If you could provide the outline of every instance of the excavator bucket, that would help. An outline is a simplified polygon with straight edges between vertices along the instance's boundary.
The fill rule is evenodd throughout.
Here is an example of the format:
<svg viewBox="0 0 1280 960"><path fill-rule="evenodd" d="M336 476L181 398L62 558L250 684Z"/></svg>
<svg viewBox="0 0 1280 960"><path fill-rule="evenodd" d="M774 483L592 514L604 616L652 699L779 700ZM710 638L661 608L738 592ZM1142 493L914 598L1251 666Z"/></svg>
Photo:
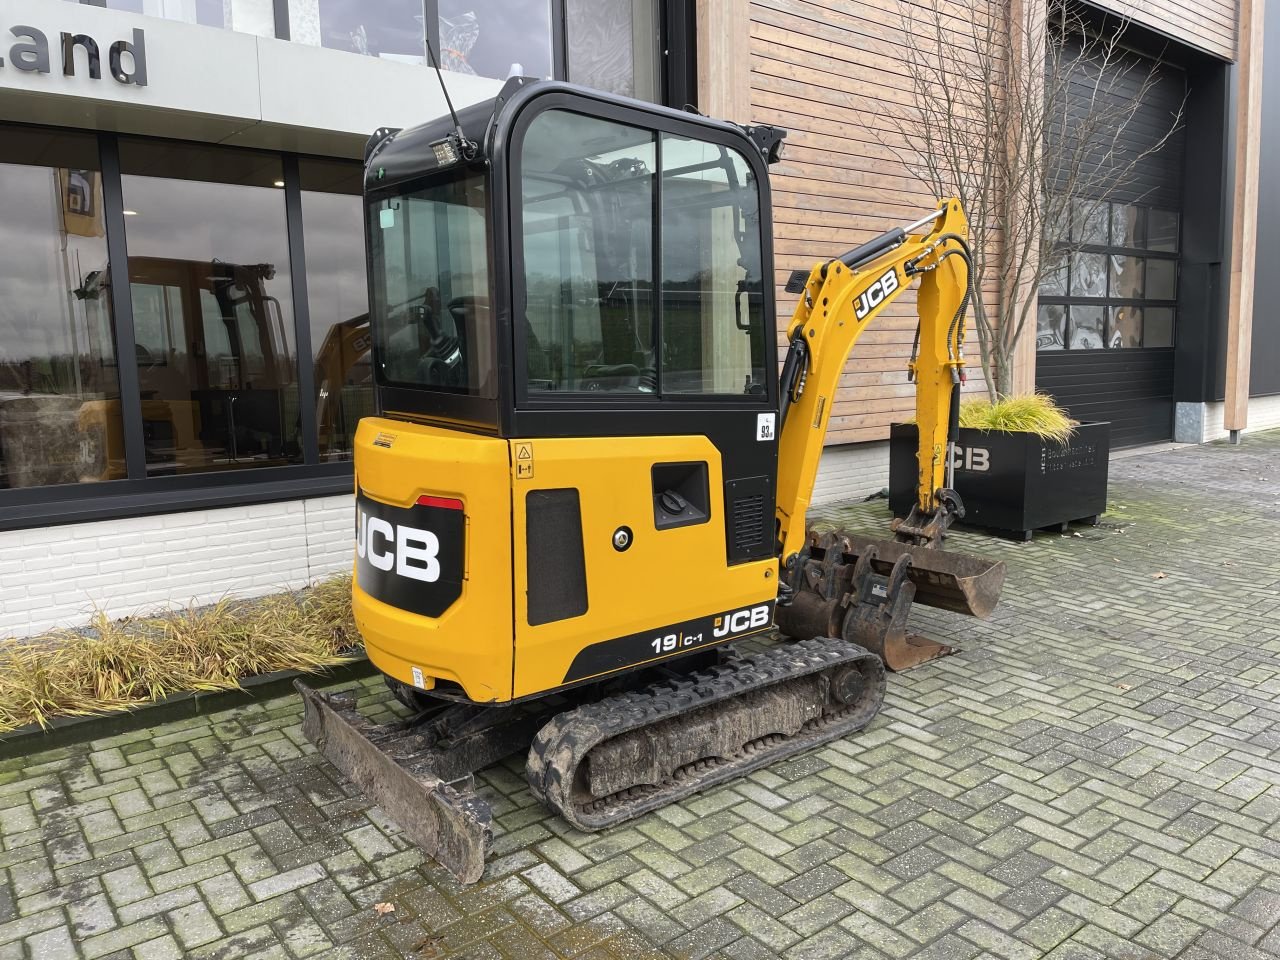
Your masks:
<svg viewBox="0 0 1280 960"><path fill-rule="evenodd" d="M997 604L1005 575L1004 563L963 554L839 532L810 533L806 550L788 572L789 599L776 609L776 622L783 633L797 639L838 635L877 654L891 671L901 671L955 651L952 647L907 631L909 608L915 602L981 618L988 617Z"/></svg>
<svg viewBox="0 0 1280 960"><path fill-rule="evenodd" d="M303 733L327 759L353 782L405 831L405 835L465 884L479 881L492 840L491 812L487 803L469 791L445 782L433 772L430 750L423 751L420 737L411 731L375 726L358 715L351 695L320 693L295 680L304 703Z"/></svg>
<svg viewBox="0 0 1280 960"><path fill-rule="evenodd" d="M1005 563L967 554L913 546L894 541L847 535L846 562L856 562L857 556L868 552L868 548L875 548L870 568L883 575L890 573L895 563L904 555L910 558L906 576L915 587L915 602L983 619L989 616L998 603L1005 577Z"/></svg>

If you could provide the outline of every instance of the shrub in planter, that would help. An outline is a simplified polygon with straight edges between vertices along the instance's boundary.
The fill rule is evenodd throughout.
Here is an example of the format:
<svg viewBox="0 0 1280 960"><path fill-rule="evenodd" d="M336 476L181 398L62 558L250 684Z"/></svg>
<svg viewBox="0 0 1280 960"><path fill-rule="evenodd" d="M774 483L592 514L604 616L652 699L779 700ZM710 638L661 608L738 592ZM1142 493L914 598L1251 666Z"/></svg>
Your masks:
<svg viewBox="0 0 1280 960"><path fill-rule="evenodd" d="M1049 527L1062 527L1074 521L1095 521L1105 511L1109 457L1110 424L1106 423L1072 423L1048 397L1038 396L1005 399L994 405L982 400L962 404L960 438L954 454L954 485L966 508L964 523L1030 539L1033 530ZM896 516L906 516L915 498L917 429L912 422L892 426L890 442L890 506Z"/></svg>

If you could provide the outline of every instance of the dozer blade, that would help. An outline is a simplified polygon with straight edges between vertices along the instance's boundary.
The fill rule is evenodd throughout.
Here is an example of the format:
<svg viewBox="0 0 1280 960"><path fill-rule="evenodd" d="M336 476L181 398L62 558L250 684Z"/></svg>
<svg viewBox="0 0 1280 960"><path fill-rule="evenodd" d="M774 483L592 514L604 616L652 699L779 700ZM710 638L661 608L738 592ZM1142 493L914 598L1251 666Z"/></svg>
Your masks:
<svg viewBox="0 0 1280 960"><path fill-rule="evenodd" d="M900 557L905 555L911 558L906 577L915 587L915 602L984 619L991 615L999 600L1006 572L1004 563L972 555L912 546L893 541L846 534L844 538L847 542L845 563L855 563L858 556L874 547L871 569L882 575L888 575Z"/></svg>
<svg viewBox="0 0 1280 960"><path fill-rule="evenodd" d="M319 693L294 680L305 706L303 732L319 751L397 823L408 837L465 884L479 881L492 840L491 813L487 802L438 778L430 766L430 751L422 749L421 737L413 733L375 726L357 714L351 695Z"/></svg>

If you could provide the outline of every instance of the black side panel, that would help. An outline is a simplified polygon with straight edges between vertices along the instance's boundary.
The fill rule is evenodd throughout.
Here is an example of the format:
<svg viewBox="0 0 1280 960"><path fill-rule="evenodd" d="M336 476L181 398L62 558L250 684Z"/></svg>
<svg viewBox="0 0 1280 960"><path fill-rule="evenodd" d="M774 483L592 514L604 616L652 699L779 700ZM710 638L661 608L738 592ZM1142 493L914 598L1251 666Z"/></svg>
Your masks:
<svg viewBox="0 0 1280 960"><path fill-rule="evenodd" d="M1037 357L1036 381L1038 389L1051 394L1058 403L1066 407L1073 418L1083 421L1107 421L1112 424L1111 447L1117 448L1167 440L1172 436L1174 352L1170 350L1151 350L1041 351Z"/></svg>
<svg viewBox="0 0 1280 960"><path fill-rule="evenodd" d="M580 503L578 489L531 490L526 497L526 541L527 547L528 621L531 626L583 615L588 610L588 605Z"/></svg>

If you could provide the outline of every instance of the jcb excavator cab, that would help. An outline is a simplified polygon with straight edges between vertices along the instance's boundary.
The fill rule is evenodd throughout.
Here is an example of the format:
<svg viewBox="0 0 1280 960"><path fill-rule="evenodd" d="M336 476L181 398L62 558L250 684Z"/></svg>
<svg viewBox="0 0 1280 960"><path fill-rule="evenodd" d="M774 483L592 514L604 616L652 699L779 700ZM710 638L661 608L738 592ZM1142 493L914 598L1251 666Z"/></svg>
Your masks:
<svg viewBox="0 0 1280 960"><path fill-rule="evenodd" d="M356 611L375 664L404 683L479 700L505 700L536 694L670 654L666 639L685 648L712 639L724 616L735 636L765 627L777 592L773 518L777 447L777 366L767 165L777 135L560 84L514 80L495 99L418 128L375 134L366 157L367 226L374 364L381 419L364 421L356 443L359 514Z"/></svg>

